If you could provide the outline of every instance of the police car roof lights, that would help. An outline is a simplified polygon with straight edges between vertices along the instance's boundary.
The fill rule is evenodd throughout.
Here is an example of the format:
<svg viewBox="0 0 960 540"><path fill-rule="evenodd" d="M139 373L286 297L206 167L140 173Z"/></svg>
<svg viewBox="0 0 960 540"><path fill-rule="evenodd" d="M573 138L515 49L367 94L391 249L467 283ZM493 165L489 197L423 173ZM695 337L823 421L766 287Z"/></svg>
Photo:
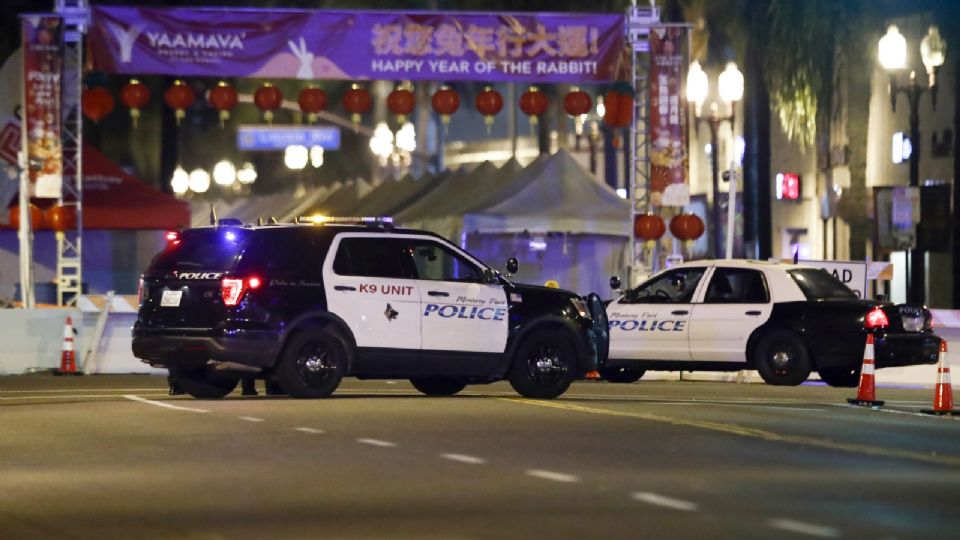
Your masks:
<svg viewBox="0 0 960 540"><path fill-rule="evenodd" d="M393 218L388 216L382 217L346 216L337 216L313 215L298 218L298 222L305 222L315 224L354 224L373 225L389 227L393 225Z"/></svg>

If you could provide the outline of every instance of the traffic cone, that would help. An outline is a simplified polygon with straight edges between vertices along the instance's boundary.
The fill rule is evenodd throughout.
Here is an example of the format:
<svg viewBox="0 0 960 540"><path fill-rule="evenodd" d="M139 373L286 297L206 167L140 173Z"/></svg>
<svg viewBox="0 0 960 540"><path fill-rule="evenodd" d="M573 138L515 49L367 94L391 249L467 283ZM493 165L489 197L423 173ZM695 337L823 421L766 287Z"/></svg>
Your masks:
<svg viewBox="0 0 960 540"><path fill-rule="evenodd" d="M882 406L884 401L875 399L875 378L874 373L875 369L874 340L873 333L867 335L860 380L856 398L847 398L848 403L852 404L868 406Z"/></svg>
<svg viewBox="0 0 960 540"><path fill-rule="evenodd" d="M76 360L74 346L74 332L72 322L72 318L68 316L65 324L60 368L54 371L54 375L81 375L82 373L78 372L76 368Z"/></svg>
<svg viewBox="0 0 960 540"><path fill-rule="evenodd" d="M586 373L585 372L584 378L587 380L599 380L602 378L597 370L593 370Z"/></svg>
<svg viewBox="0 0 960 540"><path fill-rule="evenodd" d="M948 415L960 415L960 410L953 408L952 390L949 365L947 359L947 344L945 340L941 340L939 359L937 371L938 375L935 389L933 409L923 409L920 411L927 414Z"/></svg>

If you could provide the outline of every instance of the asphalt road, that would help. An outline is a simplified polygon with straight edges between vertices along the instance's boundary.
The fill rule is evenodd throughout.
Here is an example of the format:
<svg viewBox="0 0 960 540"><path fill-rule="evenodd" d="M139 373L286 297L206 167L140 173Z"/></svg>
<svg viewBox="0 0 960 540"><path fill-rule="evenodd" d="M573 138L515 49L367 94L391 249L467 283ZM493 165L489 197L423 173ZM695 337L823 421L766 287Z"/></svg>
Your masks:
<svg viewBox="0 0 960 540"><path fill-rule="evenodd" d="M308 401L263 396L207 401L167 396L163 377L107 376L68 378L34 375L0 379L0 538L758 538L957 538L960 533L960 420L917 414L931 402L932 390L877 389L888 405L879 411L846 405L854 390L812 386L777 388L757 384L645 382L629 385L580 382L560 400L536 401L518 398L506 384L474 387L454 398L423 398L406 381L345 381L333 399Z"/></svg>

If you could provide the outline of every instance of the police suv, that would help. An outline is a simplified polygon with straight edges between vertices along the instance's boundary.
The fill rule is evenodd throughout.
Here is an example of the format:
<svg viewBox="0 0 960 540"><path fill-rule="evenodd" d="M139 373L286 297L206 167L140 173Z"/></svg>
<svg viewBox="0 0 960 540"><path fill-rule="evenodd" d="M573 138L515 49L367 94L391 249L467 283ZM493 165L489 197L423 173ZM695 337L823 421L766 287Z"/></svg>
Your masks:
<svg viewBox="0 0 960 540"><path fill-rule="evenodd" d="M168 244L141 277L139 317L133 329L133 354L150 365L169 369L184 391L198 398L220 398L232 392L242 375L271 379L293 398L316 398L331 395L345 375L363 378L408 378L419 391L432 396L454 395L467 385L506 379L522 396L551 399L562 394L575 379L598 367L598 354L606 350L606 322L601 301L594 295L589 304L574 292L516 284L441 237L422 231L394 228L389 219L357 219L325 219L313 224L246 225L234 220L219 220L218 225L168 233ZM508 262L508 272L516 272L516 260Z"/></svg>
<svg viewBox="0 0 960 540"><path fill-rule="evenodd" d="M875 366L886 367L937 363L940 338L932 334L930 312L921 306L897 305L860 299L832 274L817 268L783 263L734 260L706 260L683 263L660 273L633 289L627 290L607 306L610 331L609 358L599 373L612 382L635 382L648 370L717 371L756 369L767 384L798 385L815 369L822 380L833 386L857 386L867 332L875 333ZM611 284L619 288L615 277Z"/></svg>

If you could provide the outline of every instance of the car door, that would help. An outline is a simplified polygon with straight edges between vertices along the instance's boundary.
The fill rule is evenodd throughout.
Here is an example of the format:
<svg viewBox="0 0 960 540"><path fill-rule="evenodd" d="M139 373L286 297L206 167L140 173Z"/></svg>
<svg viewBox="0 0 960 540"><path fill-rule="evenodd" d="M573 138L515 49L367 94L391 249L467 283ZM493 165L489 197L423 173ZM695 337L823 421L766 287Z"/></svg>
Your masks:
<svg viewBox="0 0 960 540"><path fill-rule="evenodd" d="M402 256L403 245L396 238L380 233L342 233L333 240L323 271L325 292L329 311L343 319L352 331L359 350L359 356L355 371L389 372L398 369L403 370L412 362L419 360L421 341L420 314L420 293L417 282L408 272Z"/></svg>
<svg viewBox="0 0 960 540"><path fill-rule="evenodd" d="M685 361L690 359L688 336L688 326L692 301L707 267L679 267L664 272L631 290L607 306L610 330L610 359L620 359Z"/></svg>
<svg viewBox="0 0 960 540"><path fill-rule="evenodd" d="M492 357L504 353L508 331L507 298L501 283L484 283L484 267L464 253L450 245L431 237L403 237L404 252L409 255L418 283L422 307L421 320L423 362L437 373L470 374L487 373L493 366Z"/></svg>
<svg viewBox="0 0 960 540"><path fill-rule="evenodd" d="M711 274L702 302L693 304L689 327L691 358L696 361L735 362L746 362L746 343L752 332L769 318L772 308L768 286L763 272L758 269L717 266Z"/></svg>

